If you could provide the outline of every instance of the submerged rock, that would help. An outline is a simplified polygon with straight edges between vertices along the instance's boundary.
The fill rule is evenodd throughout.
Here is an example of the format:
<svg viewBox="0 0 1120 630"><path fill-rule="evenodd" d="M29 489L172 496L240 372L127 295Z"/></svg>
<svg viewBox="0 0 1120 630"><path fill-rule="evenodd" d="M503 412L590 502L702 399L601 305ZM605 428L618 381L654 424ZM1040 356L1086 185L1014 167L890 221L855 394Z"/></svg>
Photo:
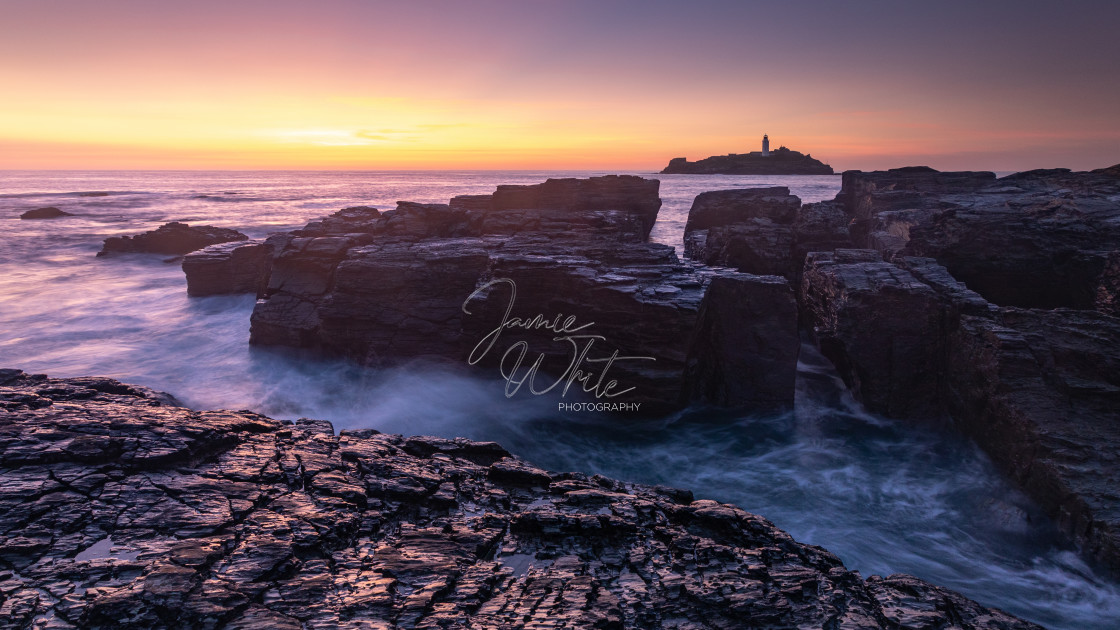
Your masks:
<svg viewBox="0 0 1120 630"><path fill-rule="evenodd" d="M149 391L102 379L53 379L0 370L0 605L6 627L29 628L49 618L51 627L176 628L602 627L607 628L855 627L862 628L937 627L1031 629L1039 627L907 575L863 579L824 549L799 543L761 517L683 491L538 469L492 443L380 434L370 429L335 433L327 421L301 420L293 425L248 412L194 411L167 404Z"/></svg>
<svg viewBox="0 0 1120 630"><path fill-rule="evenodd" d="M211 226L193 226L179 222L170 222L154 230L133 236L111 237L105 240L102 250L96 255L101 256L118 253L152 253L168 255L183 255L214 244L248 240L247 236L235 230Z"/></svg>
<svg viewBox="0 0 1120 630"><path fill-rule="evenodd" d="M68 216L74 216L73 214L52 206L53 207L42 207L26 211L20 215L20 219L28 220L39 219L47 219L58 218Z"/></svg>

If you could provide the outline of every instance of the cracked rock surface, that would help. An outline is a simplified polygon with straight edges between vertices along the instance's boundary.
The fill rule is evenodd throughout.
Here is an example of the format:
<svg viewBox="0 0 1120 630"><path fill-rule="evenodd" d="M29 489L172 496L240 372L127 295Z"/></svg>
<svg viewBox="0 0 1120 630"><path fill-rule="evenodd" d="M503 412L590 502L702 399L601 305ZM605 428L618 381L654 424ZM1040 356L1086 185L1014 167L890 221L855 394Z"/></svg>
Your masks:
<svg viewBox="0 0 1120 630"><path fill-rule="evenodd" d="M493 443L380 434L373 430L343 431L338 436L325 421L282 422L247 411L192 411L159 393L101 378L57 379L0 369L0 627L7 628L730 628L1036 628L1022 621L910 576L860 578L826 550L797 542L759 516L678 490L538 469Z"/></svg>

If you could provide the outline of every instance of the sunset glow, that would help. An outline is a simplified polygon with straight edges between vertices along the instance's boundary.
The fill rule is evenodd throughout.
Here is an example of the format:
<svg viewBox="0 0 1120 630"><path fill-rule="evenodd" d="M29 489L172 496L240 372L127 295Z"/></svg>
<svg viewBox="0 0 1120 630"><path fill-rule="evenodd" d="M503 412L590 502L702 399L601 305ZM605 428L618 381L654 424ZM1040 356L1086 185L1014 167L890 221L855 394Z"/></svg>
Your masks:
<svg viewBox="0 0 1120 630"><path fill-rule="evenodd" d="M374 2L201 2L177 5L147 2L6 1L0 23L0 168L269 168L292 169L491 168L571 168L658 169L670 159L755 150L762 134L846 170L922 163L941 168L1017 169L1058 166L1094 168L1120 162L1120 89L1115 4L1087 3L1087 10L1061 12L1015 3L1011 14L992 3L979 6L944 4L922 9L875 4L799 3L792 7L743 3L427 2L402 5ZM907 30L915 22L927 27L920 34Z"/></svg>

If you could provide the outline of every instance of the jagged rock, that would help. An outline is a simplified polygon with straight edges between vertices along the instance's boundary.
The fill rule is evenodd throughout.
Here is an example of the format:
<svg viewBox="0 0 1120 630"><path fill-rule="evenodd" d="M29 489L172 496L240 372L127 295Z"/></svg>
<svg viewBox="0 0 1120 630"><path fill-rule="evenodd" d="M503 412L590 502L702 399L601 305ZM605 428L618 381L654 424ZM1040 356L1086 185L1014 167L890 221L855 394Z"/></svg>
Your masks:
<svg viewBox="0 0 1120 630"><path fill-rule="evenodd" d="M1120 249L1109 253L1103 269L1099 278L1095 302L1096 309L1103 313L1120 317Z"/></svg>
<svg viewBox="0 0 1120 630"><path fill-rule="evenodd" d="M380 434L371 430L334 432L327 422L301 420L294 425L247 412L199 412L160 403L144 395L99 391L78 397L83 384L8 371L2 373L5 400L44 398L45 408L17 404L0 412L0 610L6 627L32 628L36 619L50 619L51 627L176 628L602 627L607 628L857 627L864 628L933 627L1032 629L1036 626L907 575L862 579L822 548L800 544L761 517L709 500L693 501L686 492L537 469L486 443ZM115 392L140 391L118 383Z"/></svg>
<svg viewBox="0 0 1120 630"><path fill-rule="evenodd" d="M578 231L612 232L641 241L648 238L661 205L658 195L659 181L633 176L610 175L585 179L550 179L540 185L501 185L490 197L488 207L481 196L466 197L467 203L452 201L452 208L471 209L471 234L498 234L521 233L532 230L554 233Z"/></svg>
<svg viewBox="0 0 1120 630"><path fill-rule="evenodd" d="M1045 310L995 306L951 276L946 268L927 258L896 257L894 263L882 261L875 250L839 250L808 255L801 294L802 314L824 353L832 360L857 397L872 411L898 418L924 418L947 414L1032 496L1086 554L1120 572L1120 386L1120 319L1094 311L1066 309Z"/></svg>
<svg viewBox="0 0 1120 630"><path fill-rule="evenodd" d="M695 198L689 212L685 229L686 233L697 230L730 225L749 219L768 219L778 224L788 225L793 222L801 203L799 198L790 194L788 187L770 187L766 188L739 189L703 192Z"/></svg>
<svg viewBox="0 0 1120 630"><path fill-rule="evenodd" d="M266 291L252 314L251 344L307 347L378 366L413 359L438 359L490 368L495 376L502 360L509 375L518 356L505 357L505 350L523 345L525 358L518 373L526 377L540 356L539 374L526 381L521 392L546 390L561 377L567 379L549 390L581 389L607 399L609 388L645 413L657 413L686 404L693 392L725 391L726 405L744 405L763 400L792 404L794 359L784 349L798 338L781 309L751 311L752 325L784 336L770 344L758 344L736 360L737 370L698 370L698 378L731 378L750 363L769 366L771 393L731 384L687 382L686 365L701 326L700 307L707 285L714 274L746 280L746 275L705 269L679 261L671 247L644 242L657 215L659 183L627 175L582 179L550 180L537 186L501 186L493 195L456 197L447 205L399 203L397 209L382 213L342 212L292 233L276 251ZM498 344L485 341L505 321ZM506 318L513 286L517 289L515 305ZM772 370L777 361L789 361L789 369ZM739 400L732 395L749 390L755 393ZM769 292L772 279L756 280ZM481 291L463 311L465 302L477 290Z"/></svg>
<svg viewBox="0 0 1120 630"><path fill-rule="evenodd" d="M182 267L187 279L187 291L190 296L202 296L239 293L263 294L271 270L272 256L275 244L266 240L250 240L216 244L184 256Z"/></svg>
<svg viewBox="0 0 1120 630"><path fill-rule="evenodd" d="M198 226L192 227L182 222L170 222L154 230L133 236L111 237L105 240L102 250L96 255L101 256L118 253L154 253L168 255L183 255L212 245L234 241L243 241L248 240L247 236L235 230L210 226Z"/></svg>
<svg viewBox="0 0 1120 630"><path fill-rule="evenodd" d="M790 194L787 187L761 188L705 192L697 196L690 210L685 230L685 254L691 258L710 265L729 266L747 273L766 275L785 275L791 267L790 258L794 235L791 225L800 206L800 199Z"/></svg>
<svg viewBox="0 0 1120 630"><path fill-rule="evenodd" d="M837 196L853 219L852 232L856 245L878 249L888 260L895 255L933 257L955 277L995 304L1035 308L1095 308L1111 252L1120 249L1120 207L1115 200L1120 193L1120 180L1102 170L1082 174L1063 169L1030 171L996 179L993 174L978 172L944 173L922 168L870 173L845 172L842 192Z"/></svg>
<svg viewBox="0 0 1120 630"><path fill-rule="evenodd" d="M877 239L892 244L904 229L908 229L908 214L895 215L894 219L907 225L893 226L893 221L877 216L885 212L908 212L916 210L938 210L941 206L941 197L955 194L970 195L995 182L996 178L992 172L940 172L928 167L905 167L891 170L873 172L847 171L842 174L842 189L836 198L844 207L852 219L851 232L855 247L870 247Z"/></svg>
<svg viewBox="0 0 1120 630"><path fill-rule="evenodd" d="M1120 401L1120 319L1093 312L1061 309L1051 311L1002 308L992 317L965 316L948 338L947 403L958 425L992 455L993 459L1030 493L1085 552L1120 573Z"/></svg>
<svg viewBox="0 0 1120 630"><path fill-rule="evenodd" d="M742 175L830 175L834 173L833 168L806 154L781 147L766 156L759 153L713 156L690 163L685 157L673 158L660 173L667 174L719 174Z"/></svg>
<svg viewBox="0 0 1120 630"><path fill-rule="evenodd" d="M800 349L796 298L788 283L779 277L740 275L714 277L703 300L698 318L700 323L695 333L688 362L689 381L694 389L687 398L723 406L744 404L761 409L786 407L793 392L790 388L795 383L797 358Z"/></svg>
<svg viewBox="0 0 1120 630"><path fill-rule="evenodd" d="M690 210L684 236L686 256L706 264L731 267L747 273L784 276L794 282L798 282L805 255L811 251L823 251L852 246L848 228L849 219L840 204L833 202L801 205L799 198L790 194L787 187L749 189L706 192L697 196Z"/></svg>
<svg viewBox="0 0 1120 630"><path fill-rule="evenodd" d="M56 207L41 207L24 212L20 215L20 219L28 220L39 219L49 219L70 216L74 216L73 214L62 210Z"/></svg>
<svg viewBox="0 0 1120 630"><path fill-rule="evenodd" d="M805 256L811 251L830 251L840 248L849 248L853 246L849 230L850 218L840 203L835 201L825 201L803 205L798 209L792 226L794 239L791 261L794 274L782 274L794 278L799 278L804 265Z"/></svg>
<svg viewBox="0 0 1120 630"><path fill-rule="evenodd" d="M941 361L943 316L941 302L936 292L905 269L882 260L877 250L840 250L833 252L813 252L808 255L802 280L800 300L803 320L825 356L831 360L855 396L871 411L894 417L936 417L941 411L938 399Z"/></svg>

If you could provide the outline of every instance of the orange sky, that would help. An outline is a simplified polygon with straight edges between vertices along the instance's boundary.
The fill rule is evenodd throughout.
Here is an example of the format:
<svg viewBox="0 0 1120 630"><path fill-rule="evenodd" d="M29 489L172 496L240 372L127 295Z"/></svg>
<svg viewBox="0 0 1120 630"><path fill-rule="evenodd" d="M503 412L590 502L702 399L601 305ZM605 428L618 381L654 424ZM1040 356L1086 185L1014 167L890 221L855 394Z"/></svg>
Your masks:
<svg viewBox="0 0 1120 630"><path fill-rule="evenodd" d="M0 168L306 168L310 169L513 168L658 169L674 156L700 157L756 149L762 135L845 169L927 164L940 168L1012 170L1040 167L1096 168L1120 162L1120 90L1115 3L1015 3L1016 12L953 5L917 8L869 3L773 3L545 2L335 2L237 1L172 4L138 1L73 2L6 0L0 27Z"/></svg>

